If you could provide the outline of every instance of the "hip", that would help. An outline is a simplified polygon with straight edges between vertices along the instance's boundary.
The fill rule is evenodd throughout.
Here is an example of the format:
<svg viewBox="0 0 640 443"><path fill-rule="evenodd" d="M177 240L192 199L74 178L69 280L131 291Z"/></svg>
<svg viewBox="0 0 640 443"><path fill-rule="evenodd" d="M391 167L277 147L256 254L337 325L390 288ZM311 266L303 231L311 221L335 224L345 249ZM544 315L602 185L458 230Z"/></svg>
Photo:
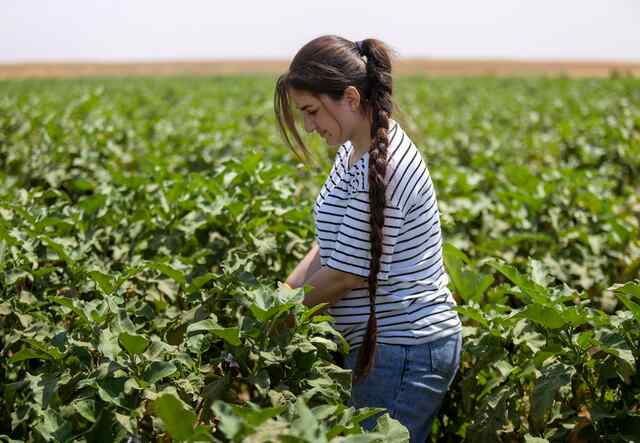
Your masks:
<svg viewBox="0 0 640 443"><path fill-rule="evenodd" d="M373 366L369 376L376 377L376 376L400 378L406 372L425 373L433 373L440 374L448 378L453 376L457 371L460 361L462 346L462 336L461 327L451 331L446 331L447 335L431 338L426 338L415 344L397 344L377 343ZM360 346L351 348L344 361L344 367L354 370Z"/></svg>

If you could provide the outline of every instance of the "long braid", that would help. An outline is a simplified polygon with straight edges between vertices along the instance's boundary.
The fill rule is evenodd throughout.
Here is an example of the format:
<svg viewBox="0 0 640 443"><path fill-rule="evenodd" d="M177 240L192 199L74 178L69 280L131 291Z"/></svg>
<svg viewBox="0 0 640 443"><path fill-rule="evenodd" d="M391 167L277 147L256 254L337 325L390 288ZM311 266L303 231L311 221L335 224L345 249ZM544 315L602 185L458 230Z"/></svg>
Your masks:
<svg viewBox="0 0 640 443"><path fill-rule="evenodd" d="M383 242L384 238L383 229L385 221L384 212L387 203L386 198L386 178L389 119L393 108L392 95L391 62L384 48L375 39L368 39L363 41L362 51L366 58L367 81L369 85L370 96L368 101L371 112L371 129L372 145L369 151L368 181L369 185L371 262L368 278L368 290L370 305L370 311L365 338L358 353L356 367L354 373L354 382L357 383L367 376L373 365L375 360L377 330L376 307L375 298L377 290L377 278L380 268L380 261L383 251Z"/></svg>

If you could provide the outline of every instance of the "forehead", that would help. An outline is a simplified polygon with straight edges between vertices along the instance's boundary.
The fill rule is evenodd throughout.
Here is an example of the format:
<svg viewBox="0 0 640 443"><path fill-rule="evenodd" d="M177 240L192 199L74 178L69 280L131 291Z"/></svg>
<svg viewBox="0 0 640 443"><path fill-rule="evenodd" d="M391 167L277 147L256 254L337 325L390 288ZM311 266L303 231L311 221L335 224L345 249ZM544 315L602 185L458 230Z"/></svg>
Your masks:
<svg viewBox="0 0 640 443"><path fill-rule="evenodd" d="M321 105L321 100L317 97L306 91L305 91L292 88L289 90L289 94L298 109L300 109L308 105Z"/></svg>

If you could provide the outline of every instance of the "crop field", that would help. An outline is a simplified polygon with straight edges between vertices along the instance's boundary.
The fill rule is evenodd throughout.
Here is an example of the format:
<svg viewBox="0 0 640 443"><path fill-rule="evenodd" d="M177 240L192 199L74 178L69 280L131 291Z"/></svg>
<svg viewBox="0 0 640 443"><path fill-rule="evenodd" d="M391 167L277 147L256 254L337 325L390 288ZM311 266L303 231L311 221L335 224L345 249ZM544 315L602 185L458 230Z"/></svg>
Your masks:
<svg viewBox="0 0 640 443"><path fill-rule="evenodd" d="M302 305L303 289L290 290L280 285L316 239L311 207L335 156L317 135L306 137L319 163L305 167L287 149L278 135L273 112L274 75L106 78L0 81L0 442L152 442L185 441L242 442L399 442L407 440L407 430L389 415L382 415L374 432L364 433L359 423L379 410L348 407L352 373L338 364L348 345L332 327L332 318ZM394 116L420 149L435 183L442 220L445 260L463 324L463 352L460 370L433 426L433 442L640 442L640 78L478 78L401 76L396 79L394 93L401 112Z"/></svg>

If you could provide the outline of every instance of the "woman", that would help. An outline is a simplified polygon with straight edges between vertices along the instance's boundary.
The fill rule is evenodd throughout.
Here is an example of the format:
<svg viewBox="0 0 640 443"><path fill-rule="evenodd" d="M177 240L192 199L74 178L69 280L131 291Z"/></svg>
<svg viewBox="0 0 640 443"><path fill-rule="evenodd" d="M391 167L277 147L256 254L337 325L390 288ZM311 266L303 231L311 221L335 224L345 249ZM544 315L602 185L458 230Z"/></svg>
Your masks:
<svg viewBox="0 0 640 443"><path fill-rule="evenodd" d="M317 241L285 282L291 287L312 286L303 301L308 306L328 302L328 312L336 319L335 326L352 346L344 364L355 372L351 401L354 407L383 407L410 430L411 442L424 442L430 432L432 421L458 369L461 347L461 322L452 307L456 304L447 286L448 278L443 265L441 230L435 191L421 154L397 122L390 118L393 110L391 64L388 46L375 38L354 42L331 35L313 39L299 50L287 71L277 81L274 106L279 128L284 139L298 157L309 159L310 154L296 129L292 103L303 114L305 132L318 132L337 152L332 170L315 202L314 211ZM378 415L362 422L366 430L374 428Z"/></svg>

